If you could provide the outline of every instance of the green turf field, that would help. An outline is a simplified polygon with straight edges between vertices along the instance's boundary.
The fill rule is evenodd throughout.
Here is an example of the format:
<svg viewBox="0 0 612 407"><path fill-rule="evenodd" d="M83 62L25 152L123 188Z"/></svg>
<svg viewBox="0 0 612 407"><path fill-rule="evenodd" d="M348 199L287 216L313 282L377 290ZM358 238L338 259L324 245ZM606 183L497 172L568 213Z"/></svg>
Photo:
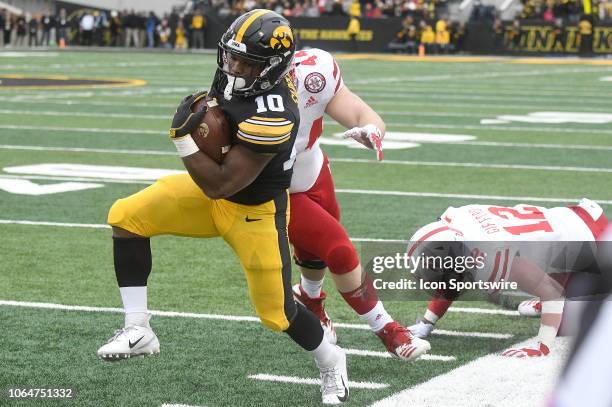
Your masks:
<svg viewBox="0 0 612 407"><path fill-rule="evenodd" d="M96 359L95 350L123 323L121 314L16 306L28 302L99 307L121 307L114 274L110 230L102 227L111 203L141 189L151 181L139 181L9 172L8 167L44 164L74 164L182 170L182 164L166 134L175 107L183 96L210 84L215 67L214 55L125 53L66 52L17 57L0 56L0 73L33 76L62 75L79 78L122 78L146 80L144 87L43 89L0 88L0 231L2 238L0 277L0 300L20 303L0 306L0 388L75 388L74 406L160 406L165 403L204 406L307 406L319 404L318 386L261 381L248 376L262 374L314 378L319 374L312 360L285 336L268 331L257 322L174 316L155 316L152 324L162 344L161 356L112 364ZM612 210L612 82L599 80L612 74L612 65L570 64L522 64L510 59L484 62L387 61L338 57L346 84L381 113L390 132L473 136L459 143L420 142L416 148L386 149L386 163L375 164L373 152L340 145L323 146L331 159L344 224L359 249L368 239L407 240L419 226L432 221L449 206L482 203L515 205L523 201L544 206L563 206L586 196L601 203L605 211ZM253 317L242 272L236 259L222 240L197 240L165 237L152 239L154 268L148 283L151 310ZM450 312L438 328L453 331L510 334L506 339L436 335L431 338L432 354L453 357L442 360L423 360L408 364L378 356L348 356L349 380L389 385L381 389L351 389L350 406L363 406L537 334L538 321L510 316ZM47 186L64 182L100 183L96 188L52 194L27 195L6 187L8 179L30 180L43 192ZM338 328L339 344L346 348L381 352L385 350L375 336L364 329ZM335 322L361 323L328 282L328 311ZM425 311L424 302L387 302L386 307L401 323L410 324ZM10 401L2 394L0 405L61 405L62 401ZM326 140L340 142L331 135L343 130L331 122L325 128ZM535 112L565 112L555 115L569 120L542 120ZM500 308L485 302L464 302L457 307ZM568 113L590 113L587 117Z"/></svg>

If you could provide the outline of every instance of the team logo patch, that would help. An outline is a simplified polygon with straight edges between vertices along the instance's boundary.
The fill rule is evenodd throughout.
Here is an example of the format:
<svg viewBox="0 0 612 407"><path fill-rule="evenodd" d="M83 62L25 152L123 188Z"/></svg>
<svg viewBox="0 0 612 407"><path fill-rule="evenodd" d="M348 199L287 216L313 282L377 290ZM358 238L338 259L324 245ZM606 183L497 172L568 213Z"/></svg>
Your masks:
<svg viewBox="0 0 612 407"><path fill-rule="evenodd" d="M293 35L290 28L286 26L278 26L274 31L270 40L270 46L274 49L290 49L293 43Z"/></svg>
<svg viewBox="0 0 612 407"><path fill-rule="evenodd" d="M304 85L307 90L312 93L318 93L322 91L325 87L326 81L323 75L317 72L314 72L307 75L304 81Z"/></svg>
<svg viewBox="0 0 612 407"><path fill-rule="evenodd" d="M146 84L144 80L124 79L74 78L63 76L36 76L5 74L0 75L0 89L5 88L78 88L103 87L117 87L142 86Z"/></svg>
<svg viewBox="0 0 612 407"><path fill-rule="evenodd" d="M208 136L209 132L209 128L207 124L203 122L202 122L197 129L199 137L205 138Z"/></svg>

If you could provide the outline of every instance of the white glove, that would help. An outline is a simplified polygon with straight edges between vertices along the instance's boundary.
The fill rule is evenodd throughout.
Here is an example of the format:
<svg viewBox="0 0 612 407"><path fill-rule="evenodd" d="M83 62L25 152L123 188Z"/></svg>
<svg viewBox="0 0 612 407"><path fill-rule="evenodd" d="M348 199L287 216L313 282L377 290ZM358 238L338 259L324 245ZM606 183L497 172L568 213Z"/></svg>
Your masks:
<svg viewBox="0 0 612 407"><path fill-rule="evenodd" d="M355 140L368 148L376 151L378 161L382 161L384 156L382 145L382 136L380 131L374 124L369 124L363 127L355 127L342 133L344 138L351 138Z"/></svg>
<svg viewBox="0 0 612 407"><path fill-rule="evenodd" d="M539 357L546 356L550 353L550 349L544 343L540 342L529 344L521 348L509 348L502 352L501 356L518 358L533 357Z"/></svg>

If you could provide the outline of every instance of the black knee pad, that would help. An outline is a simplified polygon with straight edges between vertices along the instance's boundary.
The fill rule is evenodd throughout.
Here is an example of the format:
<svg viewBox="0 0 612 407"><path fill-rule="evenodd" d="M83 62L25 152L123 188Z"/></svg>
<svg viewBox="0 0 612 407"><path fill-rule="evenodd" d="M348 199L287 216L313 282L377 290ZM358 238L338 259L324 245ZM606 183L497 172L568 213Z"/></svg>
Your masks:
<svg viewBox="0 0 612 407"><path fill-rule="evenodd" d="M295 255L293 256L295 264L301 267L309 269L318 270L322 270L326 268L327 266L325 262L321 260L305 260L303 261L298 258Z"/></svg>

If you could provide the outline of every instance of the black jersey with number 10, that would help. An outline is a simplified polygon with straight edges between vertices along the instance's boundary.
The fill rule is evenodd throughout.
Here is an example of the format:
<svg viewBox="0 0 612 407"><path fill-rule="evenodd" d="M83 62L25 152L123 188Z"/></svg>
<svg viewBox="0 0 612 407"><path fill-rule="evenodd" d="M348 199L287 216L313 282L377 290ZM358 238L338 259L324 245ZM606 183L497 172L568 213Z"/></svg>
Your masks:
<svg viewBox="0 0 612 407"><path fill-rule="evenodd" d="M213 87L210 94L214 97L227 115L232 133L232 145L242 145L258 153L275 155L253 182L227 199L233 202L249 205L254 205L269 201L289 187L291 179L295 153L293 147L299 127L299 112L295 87L289 75L266 93L249 97L234 96L231 100L225 100L221 91Z"/></svg>

